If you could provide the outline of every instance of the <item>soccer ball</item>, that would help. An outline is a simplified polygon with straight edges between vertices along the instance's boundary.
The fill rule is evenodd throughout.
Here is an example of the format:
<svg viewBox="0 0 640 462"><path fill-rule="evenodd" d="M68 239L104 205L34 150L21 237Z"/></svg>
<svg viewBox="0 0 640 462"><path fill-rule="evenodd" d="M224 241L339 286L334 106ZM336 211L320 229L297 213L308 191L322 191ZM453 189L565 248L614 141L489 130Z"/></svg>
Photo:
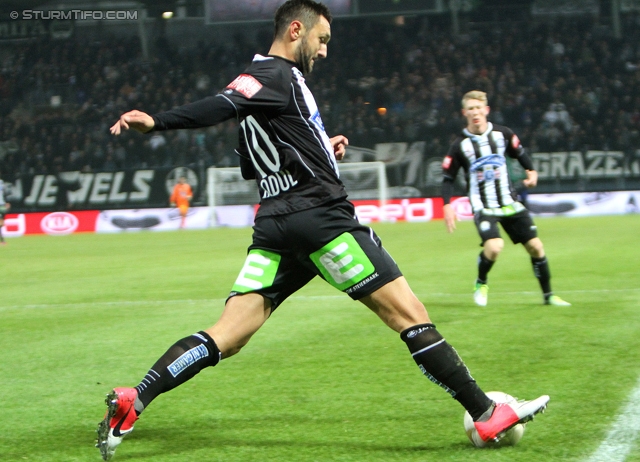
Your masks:
<svg viewBox="0 0 640 462"><path fill-rule="evenodd" d="M498 443L484 441L479 437L475 428L473 420L469 413L465 411L464 418L464 428L467 435L472 444L479 448L492 447L513 446L517 444L523 436L525 429L525 423L520 423L508 430ZM517 402L516 398L508 394L497 391L492 391L485 394L496 403L508 403Z"/></svg>

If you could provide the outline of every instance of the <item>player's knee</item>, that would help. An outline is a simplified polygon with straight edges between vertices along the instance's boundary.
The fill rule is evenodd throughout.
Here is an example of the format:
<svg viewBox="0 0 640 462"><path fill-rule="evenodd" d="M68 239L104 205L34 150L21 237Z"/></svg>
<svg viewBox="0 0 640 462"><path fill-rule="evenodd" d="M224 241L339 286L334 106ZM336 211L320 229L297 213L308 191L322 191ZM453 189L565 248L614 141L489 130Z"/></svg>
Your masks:
<svg viewBox="0 0 640 462"><path fill-rule="evenodd" d="M431 323L425 307L417 298L413 297L411 299L392 309L388 321L385 321L387 325L398 332L400 332L414 325L421 324Z"/></svg>
<svg viewBox="0 0 640 462"><path fill-rule="evenodd" d="M504 247L504 241L501 239L491 239L486 241L484 245L484 253L487 258L492 261L496 260Z"/></svg>
<svg viewBox="0 0 640 462"><path fill-rule="evenodd" d="M535 238L528 241L525 245L525 247L530 255L535 258L542 258L544 255L544 247L541 240L539 238Z"/></svg>

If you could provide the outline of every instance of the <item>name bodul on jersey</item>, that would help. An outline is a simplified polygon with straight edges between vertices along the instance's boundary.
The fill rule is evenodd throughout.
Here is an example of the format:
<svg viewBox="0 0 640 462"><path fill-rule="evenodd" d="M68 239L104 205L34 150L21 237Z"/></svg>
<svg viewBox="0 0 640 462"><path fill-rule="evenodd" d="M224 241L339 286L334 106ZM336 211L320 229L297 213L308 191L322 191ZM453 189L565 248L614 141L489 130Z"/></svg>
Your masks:
<svg viewBox="0 0 640 462"><path fill-rule="evenodd" d="M283 157L275 143L283 143L282 139L273 132L270 119L262 115L249 115L240 124L247 151L256 172L259 176L257 179L262 199L273 198L298 186L301 176L306 170L311 178L316 174L303 160L298 154L299 161L292 165L290 161ZM338 169L330 139L326 133L316 100L307 86L303 75L295 66L291 70L293 81L297 83L299 100L297 105L300 116L313 134L317 144L321 146L326 158L337 178ZM227 91L232 89L242 94L248 99L252 99L263 87L252 75L243 74L227 86ZM294 166L299 168L288 168Z"/></svg>
<svg viewBox="0 0 640 462"><path fill-rule="evenodd" d="M253 116L249 116L240 123L247 145L252 147L248 151L256 171L260 174L259 186L261 191L261 198L264 199L277 196L282 192L287 191L296 186L298 182L287 169L282 169L281 160L277 149L260 125Z"/></svg>
<svg viewBox="0 0 640 462"><path fill-rule="evenodd" d="M290 173L286 169L275 173L268 175L261 180L259 184L261 190L263 191L261 196L263 199L276 196L283 192L287 191L297 185L298 181L294 179Z"/></svg>

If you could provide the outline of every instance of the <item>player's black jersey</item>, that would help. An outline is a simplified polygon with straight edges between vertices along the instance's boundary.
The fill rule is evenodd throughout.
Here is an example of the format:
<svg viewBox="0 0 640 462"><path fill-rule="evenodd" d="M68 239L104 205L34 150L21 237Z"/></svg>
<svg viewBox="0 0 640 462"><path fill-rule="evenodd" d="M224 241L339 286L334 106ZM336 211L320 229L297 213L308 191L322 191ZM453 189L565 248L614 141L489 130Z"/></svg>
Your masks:
<svg viewBox="0 0 640 462"><path fill-rule="evenodd" d="M516 196L508 176L507 161L506 156L518 159L525 156L525 152L518 138L513 131L506 127L488 123L488 127L485 133L478 135L473 134L465 128L460 136L456 138L443 162L443 173L446 180L453 181L460 168L464 169L467 181L468 194L471 205L474 212L484 209L497 209L514 204Z"/></svg>
<svg viewBox="0 0 640 462"><path fill-rule="evenodd" d="M279 215L307 209L325 203L346 197L346 191L340 179L332 146L324 128L317 104L302 75L292 62L279 57L255 55L251 65L216 96L160 114L154 115L156 129L200 127L214 124L236 116L240 121L240 145L236 152L240 155L243 178L256 178L260 193L260 207L258 215Z"/></svg>

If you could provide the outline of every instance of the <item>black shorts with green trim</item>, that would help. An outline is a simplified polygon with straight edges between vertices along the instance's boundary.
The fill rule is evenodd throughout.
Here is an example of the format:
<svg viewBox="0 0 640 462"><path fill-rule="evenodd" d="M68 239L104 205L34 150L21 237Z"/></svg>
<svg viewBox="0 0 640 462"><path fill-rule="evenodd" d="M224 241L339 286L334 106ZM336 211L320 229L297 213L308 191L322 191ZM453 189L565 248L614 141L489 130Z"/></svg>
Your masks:
<svg viewBox="0 0 640 462"><path fill-rule="evenodd" d="M259 217L254 226L253 240L243 267L231 291L230 296L248 293L258 293L271 300L273 309L315 277L319 276L336 288L344 292L356 301L403 275L396 263L383 247L379 238L371 228L361 225L355 217L355 207L348 201L343 200L287 215Z"/></svg>
<svg viewBox="0 0 640 462"><path fill-rule="evenodd" d="M481 245L487 240L495 238L501 238L501 236L498 224L500 224L511 240L515 244L521 243L523 244L538 236L537 232L537 228L532 219L528 210L524 210L513 215L507 216L499 216L483 214L482 211L475 213L474 218L475 225L482 240Z"/></svg>

